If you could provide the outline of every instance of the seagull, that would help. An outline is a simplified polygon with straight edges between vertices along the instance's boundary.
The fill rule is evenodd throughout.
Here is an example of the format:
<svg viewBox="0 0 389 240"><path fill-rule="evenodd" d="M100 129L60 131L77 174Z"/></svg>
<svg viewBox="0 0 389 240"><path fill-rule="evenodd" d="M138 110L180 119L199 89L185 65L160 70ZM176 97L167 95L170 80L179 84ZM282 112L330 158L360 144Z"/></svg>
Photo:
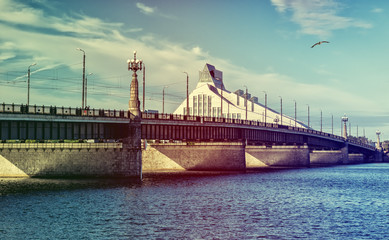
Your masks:
<svg viewBox="0 0 389 240"><path fill-rule="evenodd" d="M310 47L312 48L316 46L317 45L319 45L323 43L330 43L327 41L320 41L316 43L312 46Z"/></svg>

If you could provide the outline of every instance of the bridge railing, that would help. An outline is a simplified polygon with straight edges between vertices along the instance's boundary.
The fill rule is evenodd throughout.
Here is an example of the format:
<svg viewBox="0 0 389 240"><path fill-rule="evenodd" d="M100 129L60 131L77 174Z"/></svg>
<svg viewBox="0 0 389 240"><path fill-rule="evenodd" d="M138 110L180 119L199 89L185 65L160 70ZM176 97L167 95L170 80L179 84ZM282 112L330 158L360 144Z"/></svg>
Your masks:
<svg viewBox="0 0 389 240"><path fill-rule="evenodd" d="M282 125L275 123L266 123L258 121L252 120L235 119L204 116L178 115L172 114L142 113L142 119L166 120L183 121L199 122L201 123L205 122L210 123L223 123L230 124L245 125L262 127L278 129L285 129L298 132L307 133L315 135L323 136L339 140L346 141L343 137L328 133L311 129L302 128L284 125ZM358 141L350 140L348 141L352 143L370 149L376 149L372 146Z"/></svg>
<svg viewBox="0 0 389 240"><path fill-rule="evenodd" d="M2 103L0 106L0 113L11 114L33 114L69 116L96 117L125 118L129 118L131 112L123 110L99 109L93 109L85 108L87 109L66 107L46 106L8 104ZM276 123L268 123L252 120L248 120L227 118L185 115L150 113L143 112L141 115L142 119L167 120L179 121L202 122L200 123L207 122L231 124L244 125L263 127L278 129L287 129L293 131L301 132L333 138L333 139L344 140L344 138L339 136L311 129L302 128L284 125L280 125ZM374 148L374 147L359 141L349 140L352 143L368 148Z"/></svg>
<svg viewBox="0 0 389 240"><path fill-rule="evenodd" d="M120 110L102 109L95 109L85 108L87 109L77 108L66 107L46 106L28 105L8 104L2 103L0 106L0 113L11 114L25 114L48 115L72 116L95 117L100 117L123 118L128 118L130 114L129 115L129 111Z"/></svg>

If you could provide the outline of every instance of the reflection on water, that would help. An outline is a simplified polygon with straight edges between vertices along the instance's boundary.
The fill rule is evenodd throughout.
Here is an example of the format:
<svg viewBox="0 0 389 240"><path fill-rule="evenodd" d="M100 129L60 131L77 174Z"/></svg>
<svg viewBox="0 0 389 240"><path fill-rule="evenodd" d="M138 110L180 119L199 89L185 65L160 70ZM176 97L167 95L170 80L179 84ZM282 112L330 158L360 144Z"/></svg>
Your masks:
<svg viewBox="0 0 389 240"><path fill-rule="evenodd" d="M255 239L259 238L270 239L383 239L389 237L387 226L389 222L389 164L365 164L359 165L303 169L270 169L245 173L185 172L154 174L145 174L142 182L120 179L0 179L0 239L179 239Z"/></svg>

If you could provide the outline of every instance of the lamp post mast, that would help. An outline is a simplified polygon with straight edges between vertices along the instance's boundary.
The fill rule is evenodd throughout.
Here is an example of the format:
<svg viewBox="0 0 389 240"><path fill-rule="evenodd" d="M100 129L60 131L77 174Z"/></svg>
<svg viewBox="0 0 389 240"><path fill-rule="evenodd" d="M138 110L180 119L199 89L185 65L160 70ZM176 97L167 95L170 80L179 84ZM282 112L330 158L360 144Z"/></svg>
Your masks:
<svg viewBox="0 0 389 240"><path fill-rule="evenodd" d="M266 91L262 91L265 93L265 125L267 122L267 92Z"/></svg>
<svg viewBox="0 0 389 240"><path fill-rule="evenodd" d="M221 99L220 97L221 103L221 107L220 116L222 119L223 115L223 82L221 78L221 84L220 88L221 92Z"/></svg>
<svg viewBox="0 0 389 240"><path fill-rule="evenodd" d="M187 72L182 72L185 73L187 75L187 79L186 90L186 97L187 95L186 100L186 104L187 102L186 107L186 115L189 116L189 92L188 88L189 82L189 76Z"/></svg>
<svg viewBox="0 0 389 240"><path fill-rule="evenodd" d="M343 137L346 139L347 139L347 124L348 118L345 113L344 116L342 118L343 123L344 123L343 127L343 131L342 136Z"/></svg>
<svg viewBox="0 0 389 240"><path fill-rule="evenodd" d="M297 125L297 108L296 110L297 106L296 100L294 100L295 105L294 103L295 107L295 128Z"/></svg>
<svg viewBox="0 0 389 240"><path fill-rule="evenodd" d="M134 58L132 59L127 61L128 65L128 70L129 70L133 71L131 84L130 89L130 90L129 111L136 117L140 117L140 106L138 90L138 83L137 76L136 72L139 70L142 70L142 60L140 60L136 59L136 51L134 51Z"/></svg>
<svg viewBox="0 0 389 240"><path fill-rule="evenodd" d="M85 104L84 105L86 109L87 106L87 84L88 80L87 82L87 76L93 75L93 73L89 73L89 74L85 76L85 100L84 98L85 102Z"/></svg>
<svg viewBox="0 0 389 240"><path fill-rule="evenodd" d="M280 98L281 112L280 110L281 115L280 113L281 117L281 126L282 124L282 114L283 116L282 111L282 98L283 97L279 96Z"/></svg>
<svg viewBox="0 0 389 240"><path fill-rule="evenodd" d="M247 109L248 105L247 107L248 103L247 99L248 97L248 90L247 86L244 85L245 89L246 87L245 103L245 120L247 120Z"/></svg>
<svg viewBox="0 0 389 240"><path fill-rule="evenodd" d="M143 113L145 110L145 64L143 64L143 93L142 98L143 96L143 103L142 101L143 107Z"/></svg>
<svg viewBox="0 0 389 240"><path fill-rule="evenodd" d="M31 64L28 68L28 91L27 102L27 106L29 105L30 91L30 68L31 66L35 66L37 64L35 63Z"/></svg>
<svg viewBox="0 0 389 240"><path fill-rule="evenodd" d="M86 55L84 50L80 48L78 48L76 49L83 52L83 72L82 93L82 109L84 109L85 105L85 61Z"/></svg>

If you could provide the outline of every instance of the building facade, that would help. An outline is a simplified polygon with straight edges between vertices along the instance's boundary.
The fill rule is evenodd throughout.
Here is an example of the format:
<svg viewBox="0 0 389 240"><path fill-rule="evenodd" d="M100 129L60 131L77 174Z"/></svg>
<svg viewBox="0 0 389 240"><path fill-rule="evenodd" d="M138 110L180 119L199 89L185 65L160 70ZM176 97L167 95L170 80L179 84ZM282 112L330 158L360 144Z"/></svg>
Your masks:
<svg viewBox="0 0 389 240"><path fill-rule="evenodd" d="M278 112L258 102L258 97L253 96L249 93L239 89L233 92L227 90L224 85L222 71L216 69L213 65L205 64L204 69L199 72L199 80L195 89L190 93L189 98L184 100L174 112L174 114L182 114L186 115L188 110L190 115L199 116L218 117L248 120L252 120L269 123L276 123L281 124L281 114ZM302 127L307 128L304 124L299 121L295 122L294 118L282 114L282 124L292 126ZM189 101L189 109L187 109L187 101Z"/></svg>

